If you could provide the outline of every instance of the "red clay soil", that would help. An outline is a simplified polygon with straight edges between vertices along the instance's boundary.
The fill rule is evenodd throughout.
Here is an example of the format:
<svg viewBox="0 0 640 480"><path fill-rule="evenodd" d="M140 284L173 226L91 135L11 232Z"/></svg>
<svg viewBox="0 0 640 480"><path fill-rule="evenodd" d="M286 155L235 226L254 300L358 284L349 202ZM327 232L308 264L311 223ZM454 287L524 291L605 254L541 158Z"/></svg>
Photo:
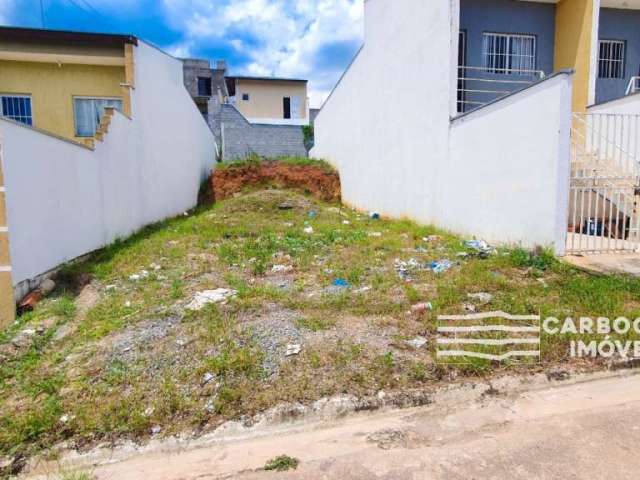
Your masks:
<svg viewBox="0 0 640 480"><path fill-rule="evenodd" d="M265 186L273 186L279 188L291 188L301 190L326 201L339 201L341 197L340 179L338 173L318 166L308 165L291 165L276 161L269 161L259 164L246 165L215 170L211 179L214 201L220 201L242 191L248 187Z"/></svg>

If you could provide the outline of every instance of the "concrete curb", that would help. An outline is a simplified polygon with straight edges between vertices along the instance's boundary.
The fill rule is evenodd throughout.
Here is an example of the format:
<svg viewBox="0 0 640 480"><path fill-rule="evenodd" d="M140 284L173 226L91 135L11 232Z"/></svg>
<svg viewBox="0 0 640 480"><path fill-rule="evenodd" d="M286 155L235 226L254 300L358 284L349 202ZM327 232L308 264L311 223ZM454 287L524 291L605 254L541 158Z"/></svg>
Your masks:
<svg viewBox="0 0 640 480"><path fill-rule="evenodd" d="M572 375L567 369L529 375L504 376L484 381L464 382L437 388L387 394L380 391L377 396L360 399L350 395L343 395L321 399L307 406L297 403L280 405L260 414L225 423L212 432L199 436L196 431L189 435L151 441L142 446L129 441L119 445L99 447L87 452L65 451L61 448L55 467L66 470L89 469L108 464L123 462L140 455L155 453L164 455L261 438L328 428L359 415L370 417L383 416L392 412L405 411L409 415L427 408L444 407L448 409L465 406L499 396L510 397L550 389L556 389L603 380L632 377L640 373L635 367L621 364L620 369ZM35 472L35 476L24 475L20 478L50 478L42 475L43 471L51 472L53 464L36 458L30 461L24 472Z"/></svg>

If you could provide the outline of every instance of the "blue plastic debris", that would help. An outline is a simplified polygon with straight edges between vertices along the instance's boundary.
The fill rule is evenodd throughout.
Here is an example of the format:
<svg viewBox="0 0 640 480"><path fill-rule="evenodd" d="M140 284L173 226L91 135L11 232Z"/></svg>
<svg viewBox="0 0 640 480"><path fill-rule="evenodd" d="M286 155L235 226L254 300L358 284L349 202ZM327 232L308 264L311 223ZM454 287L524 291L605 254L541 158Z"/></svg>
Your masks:
<svg viewBox="0 0 640 480"><path fill-rule="evenodd" d="M482 240L468 240L464 242L464 243L467 248L474 250L481 256L485 257L495 252L495 249Z"/></svg>
<svg viewBox="0 0 640 480"><path fill-rule="evenodd" d="M434 261L430 266L431 270L435 273L437 274L442 273L450 269L453 265L451 261L447 260L440 260L438 261Z"/></svg>
<svg viewBox="0 0 640 480"><path fill-rule="evenodd" d="M308 212L308 218L313 219L315 219L317 216L318 215L317 212L312 210Z"/></svg>
<svg viewBox="0 0 640 480"><path fill-rule="evenodd" d="M370 212L369 217L374 220L379 220L380 218L380 214L376 212Z"/></svg>
<svg viewBox="0 0 640 480"><path fill-rule="evenodd" d="M348 288L351 286L350 285L348 281L344 279L338 278L333 281L333 286L343 288Z"/></svg>

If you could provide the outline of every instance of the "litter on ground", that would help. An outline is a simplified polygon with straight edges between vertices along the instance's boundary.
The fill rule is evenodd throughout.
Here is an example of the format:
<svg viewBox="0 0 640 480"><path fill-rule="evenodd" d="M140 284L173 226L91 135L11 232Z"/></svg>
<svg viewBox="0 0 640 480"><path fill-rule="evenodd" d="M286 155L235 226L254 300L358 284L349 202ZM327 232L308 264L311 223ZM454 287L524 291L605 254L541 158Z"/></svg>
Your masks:
<svg viewBox="0 0 640 480"><path fill-rule="evenodd" d="M467 296L470 300L474 300L481 304L486 304L490 303L493 299L493 295L485 292L481 292L479 293L467 294Z"/></svg>
<svg viewBox="0 0 640 480"><path fill-rule="evenodd" d="M424 346L427 342L427 339L421 336L417 336L411 340L407 340L405 343L415 349L419 349Z"/></svg>
<svg viewBox="0 0 640 480"><path fill-rule="evenodd" d="M289 265L274 265L271 270L272 273L288 273L292 271L293 271L293 267Z"/></svg>
<svg viewBox="0 0 640 480"><path fill-rule="evenodd" d="M349 288L350 286L349 282L348 281L344 279L338 278L333 281L332 284L334 287L345 288Z"/></svg>
<svg viewBox="0 0 640 480"><path fill-rule="evenodd" d="M218 288L220 289L197 292L193 300L186 307L187 310L198 311L205 307L206 305L214 303L226 303L228 299L236 296L238 291L222 288Z"/></svg>
<svg viewBox="0 0 640 480"><path fill-rule="evenodd" d="M463 309L466 311L464 312L472 313L476 312L477 309L475 305L468 303L464 304L463 305Z"/></svg>
<svg viewBox="0 0 640 480"><path fill-rule="evenodd" d="M476 251L480 256L487 256L495 252L495 248L490 246L486 241L480 240L468 240L464 242L466 247Z"/></svg>
<svg viewBox="0 0 640 480"><path fill-rule="evenodd" d="M357 294L362 294L368 292L372 290L372 287L370 286L364 286L360 288L353 291Z"/></svg>
<svg viewBox="0 0 640 480"><path fill-rule="evenodd" d="M291 345L287 345L287 348L285 354L286 357L298 355L301 351L302 347L298 344L289 344Z"/></svg>
<svg viewBox="0 0 640 480"><path fill-rule="evenodd" d="M431 302L423 302L425 303L420 303L416 304L411 307L411 311L414 313L424 313L424 312L433 310L433 306Z"/></svg>
<svg viewBox="0 0 640 480"><path fill-rule="evenodd" d="M412 258L407 261L404 261L397 258L394 262L394 267L398 275L401 279L406 281L411 279L411 272L418 270L424 267L422 265L416 258Z"/></svg>
<svg viewBox="0 0 640 480"><path fill-rule="evenodd" d="M430 267L433 272L437 274L442 273L452 268L453 264L451 261L447 260L440 260L432 263Z"/></svg>

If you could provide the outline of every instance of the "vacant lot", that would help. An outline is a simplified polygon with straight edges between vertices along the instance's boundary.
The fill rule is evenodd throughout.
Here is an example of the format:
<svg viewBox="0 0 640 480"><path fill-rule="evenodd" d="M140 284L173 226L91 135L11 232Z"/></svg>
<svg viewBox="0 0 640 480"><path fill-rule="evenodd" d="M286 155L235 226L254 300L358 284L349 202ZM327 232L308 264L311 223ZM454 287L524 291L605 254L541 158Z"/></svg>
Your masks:
<svg viewBox="0 0 640 480"><path fill-rule="evenodd" d="M132 238L93 255L89 260L66 268L59 277L57 290L0 337L0 455L18 467L21 458L65 441L66 447L83 447L127 437L137 439L213 429L228 419L252 414L283 402L308 402L337 393L374 396L381 392L422 389L467 376L487 376L506 371L536 371L563 368L600 368L605 362L569 362L566 336L542 339L545 365L522 366L475 361L462 365L443 366L434 364L434 336L437 314L503 310L515 314L538 313L559 317L589 315L640 317L640 281L631 278L590 276L559 263L543 251L532 254L519 250L501 250L484 257L465 247L463 239L409 222L373 219L336 204L327 204L293 192L266 190L245 194L146 230ZM236 292L224 302L197 308L196 293L215 289L221 297ZM452 267L436 274L427 265L443 259L451 260ZM414 307L431 301L433 309Z"/></svg>

